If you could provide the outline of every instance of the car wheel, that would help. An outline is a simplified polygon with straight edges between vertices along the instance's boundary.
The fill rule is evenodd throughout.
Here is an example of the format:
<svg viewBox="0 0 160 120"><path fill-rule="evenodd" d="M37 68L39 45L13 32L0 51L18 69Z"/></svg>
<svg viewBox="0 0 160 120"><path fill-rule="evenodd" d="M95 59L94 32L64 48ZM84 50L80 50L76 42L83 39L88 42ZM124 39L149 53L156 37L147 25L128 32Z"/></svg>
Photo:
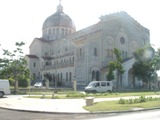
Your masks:
<svg viewBox="0 0 160 120"><path fill-rule="evenodd" d="M0 98L2 98L4 94L2 93L4 92L0 92Z"/></svg>

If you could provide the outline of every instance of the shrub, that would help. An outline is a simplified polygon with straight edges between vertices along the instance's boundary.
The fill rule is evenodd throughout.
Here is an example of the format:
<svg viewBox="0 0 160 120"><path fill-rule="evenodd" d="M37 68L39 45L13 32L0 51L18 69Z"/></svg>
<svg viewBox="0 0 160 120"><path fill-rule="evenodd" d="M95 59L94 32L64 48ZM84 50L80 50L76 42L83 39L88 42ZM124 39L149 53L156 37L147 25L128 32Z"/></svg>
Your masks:
<svg viewBox="0 0 160 120"><path fill-rule="evenodd" d="M128 100L128 104L133 104L134 102L134 100L132 98Z"/></svg>
<svg viewBox="0 0 160 120"><path fill-rule="evenodd" d="M122 97L119 101L119 104L125 104L125 101Z"/></svg>
<svg viewBox="0 0 160 120"><path fill-rule="evenodd" d="M30 82L26 79L23 79L18 81L19 87L28 87L29 83Z"/></svg>
<svg viewBox="0 0 160 120"><path fill-rule="evenodd" d="M130 98L129 100L124 100L126 99L121 98L118 103L121 104L132 104L146 102L148 99L148 101L152 101L154 99L150 98L146 98L143 96L138 97L140 98L136 98L134 99Z"/></svg>
<svg viewBox="0 0 160 120"><path fill-rule="evenodd" d="M134 103L139 103L139 99L137 98L135 98L134 101Z"/></svg>
<svg viewBox="0 0 160 120"><path fill-rule="evenodd" d="M72 94L67 94L66 97L73 97L77 98L78 97L84 97L86 96L82 93L74 93Z"/></svg>
<svg viewBox="0 0 160 120"><path fill-rule="evenodd" d="M140 96L139 98L139 102L142 103L142 102L146 102L146 98L144 96Z"/></svg>

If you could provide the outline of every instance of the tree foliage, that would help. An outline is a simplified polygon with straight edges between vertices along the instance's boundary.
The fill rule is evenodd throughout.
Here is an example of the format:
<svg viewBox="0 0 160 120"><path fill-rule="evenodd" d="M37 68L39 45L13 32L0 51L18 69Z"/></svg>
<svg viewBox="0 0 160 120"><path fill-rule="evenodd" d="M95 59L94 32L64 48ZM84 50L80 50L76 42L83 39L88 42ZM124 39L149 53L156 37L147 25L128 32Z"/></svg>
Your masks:
<svg viewBox="0 0 160 120"><path fill-rule="evenodd" d="M121 56L121 54L119 50L115 48L114 47L114 52L115 60L110 62L109 64L109 68L107 76L107 80L109 81L114 79L115 77L113 71L116 71L116 83L117 85L116 86L118 91L119 80L119 76L123 74L125 71L122 65L123 59Z"/></svg>
<svg viewBox="0 0 160 120"><path fill-rule="evenodd" d="M4 58L2 59L0 59L0 78L3 79L14 79L15 81L14 88L15 86L15 92L17 88L16 84L17 86L18 81L28 79L30 78L29 70L26 67L27 63L25 59L24 60L23 52L21 47L26 44L22 42L18 43L17 41L15 45L16 47L16 49L12 52L11 52L8 50L3 49L3 54Z"/></svg>
<svg viewBox="0 0 160 120"><path fill-rule="evenodd" d="M160 69L160 53L158 49L157 53L151 46L147 46L143 48L141 48L139 49L134 52L135 60L136 60L134 64L133 65L133 71L134 75L141 79L148 84L149 83L157 78L157 76L156 71Z"/></svg>
<svg viewBox="0 0 160 120"><path fill-rule="evenodd" d="M44 77L51 82L52 80L52 74L48 73L46 73L45 72Z"/></svg>

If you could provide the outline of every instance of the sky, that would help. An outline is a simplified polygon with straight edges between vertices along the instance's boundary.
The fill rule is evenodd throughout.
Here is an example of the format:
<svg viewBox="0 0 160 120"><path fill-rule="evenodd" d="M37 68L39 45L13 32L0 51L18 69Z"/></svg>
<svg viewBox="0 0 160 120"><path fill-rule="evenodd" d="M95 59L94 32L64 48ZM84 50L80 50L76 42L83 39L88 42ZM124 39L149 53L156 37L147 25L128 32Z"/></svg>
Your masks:
<svg viewBox="0 0 160 120"><path fill-rule="evenodd" d="M160 0L62 0L61 3L64 9L62 10L68 15L69 15L74 22L76 26L77 31L97 23L99 21L99 17L110 14L122 11L126 12L143 26L150 30L150 43L156 48L160 48L160 37L159 33L160 25L160 15L159 10L160 12ZM0 0L0 45L1 43L0 50L2 54L2 48L7 49L12 52L15 47L15 42L19 42L22 41L26 43L23 50L25 54L29 54L29 47L34 38L38 37L38 38L42 36L42 25L46 18L56 12L56 8L59 3L59 0Z"/></svg>

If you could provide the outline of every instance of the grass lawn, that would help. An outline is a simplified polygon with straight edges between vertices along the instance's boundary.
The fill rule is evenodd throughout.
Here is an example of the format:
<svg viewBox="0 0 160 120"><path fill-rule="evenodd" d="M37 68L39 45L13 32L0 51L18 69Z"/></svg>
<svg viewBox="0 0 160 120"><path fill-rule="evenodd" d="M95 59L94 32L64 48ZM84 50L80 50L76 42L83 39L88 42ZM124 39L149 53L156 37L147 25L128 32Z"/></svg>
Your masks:
<svg viewBox="0 0 160 120"><path fill-rule="evenodd" d="M85 94L78 92L68 91L70 92L60 92L53 94L57 97L55 98L61 98L59 99L66 98L83 98L91 96L91 97L100 98L112 98L119 97L134 96L140 96L155 95L160 95L160 92L154 93L156 92L136 92L120 93L105 93L89 94ZM31 95L33 95L29 97L32 98L41 98L43 94L45 94L45 98L52 98L52 96L53 92L29 92L26 94Z"/></svg>
<svg viewBox="0 0 160 120"><path fill-rule="evenodd" d="M160 107L160 101L150 101L142 103L132 104L119 104L118 101L107 101L103 102L100 102L96 103L95 102L93 106L84 106L83 108L87 110L87 111L94 112L104 112L109 111L107 112L112 111L118 111L127 110L131 110L141 108L139 109L144 108L149 108Z"/></svg>

